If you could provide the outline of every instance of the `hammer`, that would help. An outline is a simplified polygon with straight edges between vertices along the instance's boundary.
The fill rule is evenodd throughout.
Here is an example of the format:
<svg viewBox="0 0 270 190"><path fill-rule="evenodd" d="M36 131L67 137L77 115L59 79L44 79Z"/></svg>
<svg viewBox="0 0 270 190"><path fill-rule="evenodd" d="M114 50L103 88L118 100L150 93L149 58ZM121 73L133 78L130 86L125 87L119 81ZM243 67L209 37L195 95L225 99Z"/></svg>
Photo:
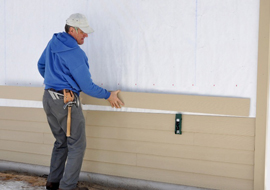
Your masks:
<svg viewBox="0 0 270 190"><path fill-rule="evenodd" d="M77 96L75 92L75 97L72 91L64 89L64 101L65 105L63 107L65 110L67 106L68 108L67 125L67 129L66 136L69 137L70 137L71 125L71 109L74 104L75 104L77 108L79 105L78 97Z"/></svg>

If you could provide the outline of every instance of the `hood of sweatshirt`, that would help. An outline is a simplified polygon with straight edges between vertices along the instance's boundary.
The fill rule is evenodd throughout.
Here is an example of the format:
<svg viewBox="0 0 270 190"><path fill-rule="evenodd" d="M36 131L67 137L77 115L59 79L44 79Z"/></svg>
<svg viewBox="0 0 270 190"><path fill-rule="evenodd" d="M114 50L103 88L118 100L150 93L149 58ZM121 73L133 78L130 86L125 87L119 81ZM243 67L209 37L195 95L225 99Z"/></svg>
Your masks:
<svg viewBox="0 0 270 190"><path fill-rule="evenodd" d="M72 36L65 32L61 32L63 33L58 33L54 34L52 39L51 42L51 51L55 53L60 52L68 51L79 47L76 40Z"/></svg>

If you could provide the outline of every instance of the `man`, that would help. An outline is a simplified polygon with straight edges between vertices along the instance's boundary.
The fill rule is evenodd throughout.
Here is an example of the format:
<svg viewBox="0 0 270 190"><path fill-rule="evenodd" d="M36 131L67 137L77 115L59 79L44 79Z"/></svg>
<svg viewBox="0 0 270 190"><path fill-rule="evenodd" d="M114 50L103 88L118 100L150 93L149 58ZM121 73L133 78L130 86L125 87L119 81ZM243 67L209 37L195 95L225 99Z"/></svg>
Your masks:
<svg viewBox="0 0 270 190"><path fill-rule="evenodd" d="M44 79L45 89L43 99L43 106L46 113L48 122L52 132L56 140L54 146L51 157L50 172L47 180L46 189L55 190L85 190L89 189L76 187L78 180L81 168L86 145L85 122L80 103L78 104L80 91L97 98L103 98L108 100L112 107L120 108L123 104L118 98L119 91L108 92L107 90L95 85L92 81L87 57L83 50L78 46L83 44L85 38L94 31L88 24L87 18L83 15L78 13L70 16L66 21L65 32L54 34L52 38L43 52L38 62L38 70ZM72 117L71 124L71 135L67 138L67 120L68 110L63 108L64 104L63 96L64 88L73 93L73 97L76 103L68 102L72 105L71 113Z"/></svg>

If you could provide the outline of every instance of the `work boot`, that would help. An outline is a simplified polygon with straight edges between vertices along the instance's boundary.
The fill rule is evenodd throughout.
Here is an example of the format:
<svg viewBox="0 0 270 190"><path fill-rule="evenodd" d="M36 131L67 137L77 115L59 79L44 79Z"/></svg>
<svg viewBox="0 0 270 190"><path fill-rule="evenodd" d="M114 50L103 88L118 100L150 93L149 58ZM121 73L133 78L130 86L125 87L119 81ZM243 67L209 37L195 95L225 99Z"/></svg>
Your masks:
<svg viewBox="0 0 270 190"><path fill-rule="evenodd" d="M74 189L70 189L73 190L90 190L86 187L78 187ZM64 189L60 189L60 188L57 190L66 190Z"/></svg>
<svg viewBox="0 0 270 190"><path fill-rule="evenodd" d="M47 181L46 185L46 189L49 190L58 190L59 187L59 183L49 182Z"/></svg>

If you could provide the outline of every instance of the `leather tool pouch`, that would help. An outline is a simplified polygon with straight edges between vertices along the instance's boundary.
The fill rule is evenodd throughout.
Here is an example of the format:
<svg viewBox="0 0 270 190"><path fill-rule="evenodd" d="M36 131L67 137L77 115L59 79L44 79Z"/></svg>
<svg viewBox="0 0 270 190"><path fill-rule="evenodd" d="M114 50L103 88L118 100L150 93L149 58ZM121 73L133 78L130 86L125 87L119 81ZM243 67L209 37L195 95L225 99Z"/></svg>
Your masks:
<svg viewBox="0 0 270 190"><path fill-rule="evenodd" d="M65 89L63 90L64 94L64 102L65 104L69 102L72 102L73 101L75 97L73 92L71 90Z"/></svg>

